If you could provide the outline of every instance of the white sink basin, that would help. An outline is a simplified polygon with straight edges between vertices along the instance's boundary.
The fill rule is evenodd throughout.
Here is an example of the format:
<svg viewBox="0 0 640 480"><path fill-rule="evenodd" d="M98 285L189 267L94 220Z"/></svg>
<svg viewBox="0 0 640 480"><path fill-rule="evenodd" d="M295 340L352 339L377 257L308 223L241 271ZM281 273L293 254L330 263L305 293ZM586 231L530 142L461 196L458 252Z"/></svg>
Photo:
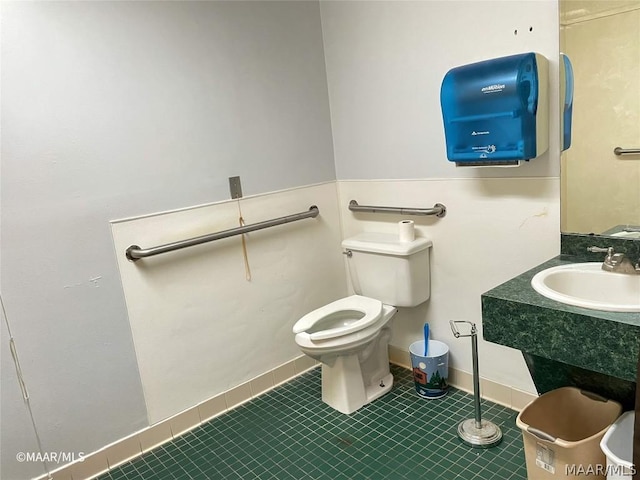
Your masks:
<svg viewBox="0 0 640 480"><path fill-rule="evenodd" d="M640 276L602 271L600 262L590 262L565 265L549 268L538 273L534 276L531 282L532 287L540 294L553 300L570 305L591 309L618 312L640 312Z"/></svg>

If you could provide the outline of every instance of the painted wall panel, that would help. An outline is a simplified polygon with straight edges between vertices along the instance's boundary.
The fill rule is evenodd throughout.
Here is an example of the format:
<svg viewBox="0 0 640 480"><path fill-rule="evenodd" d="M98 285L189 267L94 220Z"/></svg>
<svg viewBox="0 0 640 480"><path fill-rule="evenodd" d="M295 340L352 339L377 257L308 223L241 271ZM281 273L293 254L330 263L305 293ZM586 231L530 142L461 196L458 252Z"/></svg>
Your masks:
<svg viewBox="0 0 640 480"><path fill-rule="evenodd" d="M397 222L405 218L415 221L417 235L433 240L431 255L431 299L416 308L401 308L394 319L392 344L407 351L412 342L421 338L423 322L429 322L433 338L446 342L451 350L451 366L471 373L471 349L468 339L455 339L450 332L449 319L474 321L482 332L480 295L484 292L558 254L559 250L559 178L520 178L515 179L460 179L373 181L339 181L340 209L345 238L363 231L397 232ZM498 383L534 393L535 389L519 351L479 340L481 375ZM427 217L403 217L396 215L353 213L344 208L352 198L361 204L428 208L438 201L448 207L445 218Z"/></svg>
<svg viewBox="0 0 640 480"><path fill-rule="evenodd" d="M150 423L154 423L261 374L299 355L292 332L293 324L306 313L346 294L346 281L340 246L340 226L335 182L246 198L239 202L246 225L307 210L313 204L320 208L321 216L246 234L246 243L251 280L247 282L240 236L132 262L127 260L123 254L129 245L154 246L238 226L238 203L232 201L112 223L112 229Z"/></svg>

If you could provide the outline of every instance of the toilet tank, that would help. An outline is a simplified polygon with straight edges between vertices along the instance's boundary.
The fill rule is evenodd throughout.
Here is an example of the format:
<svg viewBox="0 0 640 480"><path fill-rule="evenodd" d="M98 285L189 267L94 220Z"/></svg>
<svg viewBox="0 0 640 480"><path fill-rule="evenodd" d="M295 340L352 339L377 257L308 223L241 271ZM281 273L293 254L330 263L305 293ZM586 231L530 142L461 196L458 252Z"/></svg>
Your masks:
<svg viewBox="0 0 640 480"><path fill-rule="evenodd" d="M400 307L413 307L426 301L430 295L430 271L429 248L433 245L429 239L417 238L410 242L400 242L397 234L390 234L366 232L343 240L342 246L347 254L347 261L349 273L355 293L380 300L385 304Z"/></svg>

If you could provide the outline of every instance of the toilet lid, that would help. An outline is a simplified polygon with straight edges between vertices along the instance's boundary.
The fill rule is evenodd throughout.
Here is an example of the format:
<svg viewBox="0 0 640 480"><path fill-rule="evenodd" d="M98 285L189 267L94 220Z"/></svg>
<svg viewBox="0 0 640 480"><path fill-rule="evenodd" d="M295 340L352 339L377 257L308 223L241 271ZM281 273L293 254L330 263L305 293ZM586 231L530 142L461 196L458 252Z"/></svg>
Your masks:
<svg viewBox="0 0 640 480"><path fill-rule="evenodd" d="M303 316L293 327L293 333L296 334L316 329L308 334L310 340L314 341L330 339L358 331L367 327L378 321L382 313L382 302L368 297L354 295L333 302L317 309ZM328 323L326 330L322 328L322 324L333 318L337 319L334 326ZM348 318L348 321L340 322L341 318Z"/></svg>

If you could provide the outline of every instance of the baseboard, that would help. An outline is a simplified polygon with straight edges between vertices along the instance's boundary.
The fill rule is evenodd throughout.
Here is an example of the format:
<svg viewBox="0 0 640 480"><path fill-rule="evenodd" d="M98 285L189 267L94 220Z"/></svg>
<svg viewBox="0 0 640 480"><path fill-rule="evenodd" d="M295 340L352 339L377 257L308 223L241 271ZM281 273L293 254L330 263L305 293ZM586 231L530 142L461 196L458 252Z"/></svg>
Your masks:
<svg viewBox="0 0 640 480"><path fill-rule="evenodd" d="M90 480L176 438L224 413L229 411L318 366L317 362L306 355L302 355L262 375L202 402L169 418L143 429L85 456L79 460L52 471L50 476L46 475L40 476L35 480Z"/></svg>
<svg viewBox="0 0 640 480"><path fill-rule="evenodd" d="M537 395L510 387L481 377L480 382L480 389L481 397L488 400L519 412L537 397ZM453 386L469 393L473 393L473 377L471 373L449 366L449 374L448 383ZM397 346L389 345L389 354L390 362L397 365L411 370L411 361L409 352Z"/></svg>

